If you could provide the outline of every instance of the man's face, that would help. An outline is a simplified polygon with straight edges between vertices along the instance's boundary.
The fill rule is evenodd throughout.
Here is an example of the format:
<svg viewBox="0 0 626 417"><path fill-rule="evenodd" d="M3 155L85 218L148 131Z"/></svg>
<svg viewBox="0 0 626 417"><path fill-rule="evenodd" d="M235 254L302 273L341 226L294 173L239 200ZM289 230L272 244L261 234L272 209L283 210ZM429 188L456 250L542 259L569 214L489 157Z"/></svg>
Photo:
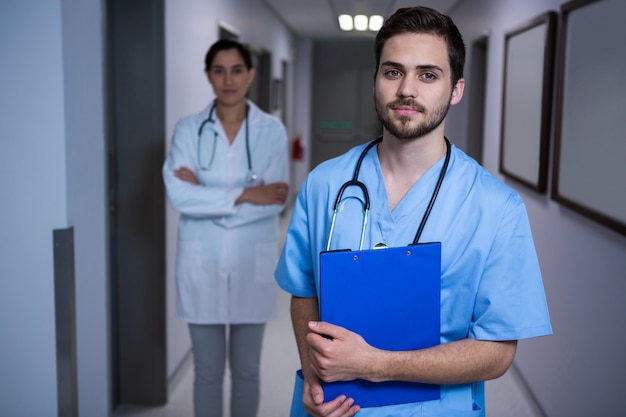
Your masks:
<svg viewBox="0 0 626 417"><path fill-rule="evenodd" d="M374 86L374 97L377 113L387 131L399 139L410 139L424 136L440 127L447 114L450 105L457 104L462 96L464 81L460 80L455 87L451 89L451 75L446 42L438 37L426 34L405 33L390 38L383 48Z"/></svg>

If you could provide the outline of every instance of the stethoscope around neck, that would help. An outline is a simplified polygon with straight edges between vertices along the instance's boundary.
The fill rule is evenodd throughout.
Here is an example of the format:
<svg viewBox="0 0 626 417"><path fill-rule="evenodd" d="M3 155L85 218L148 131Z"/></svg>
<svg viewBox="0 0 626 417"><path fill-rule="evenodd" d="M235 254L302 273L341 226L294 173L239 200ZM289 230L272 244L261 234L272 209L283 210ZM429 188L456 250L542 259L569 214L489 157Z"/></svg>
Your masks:
<svg viewBox="0 0 626 417"><path fill-rule="evenodd" d="M359 250L362 250L367 222L370 205L369 193L365 184L358 180L358 175L363 161L369 150L381 142L384 137L381 136L370 142L364 149L357 162L352 179L344 183L339 190L335 201L326 251L330 251L331 242L337 215L339 206L344 192L349 186L355 186L361 189L364 198L363 207L364 212L360 239ZM442 184L449 163L451 152L451 145L447 138L444 138L446 145L446 156L437 182L429 203L418 228L412 244L414 245L418 244L420 238ZM375 248L381 247L379 243Z"/></svg>
<svg viewBox="0 0 626 417"><path fill-rule="evenodd" d="M209 112L208 116L200 125L198 131L197 154L198 164L198 168L205 171L211 169L215 155L218 133L214 130L214 139L212 148L211 157L208 164L204 166L201 161L201 154L200 150L201 138L204 127L207 123L215 123L213 116L215 109L216 101L214 101ZM246 149L248 169L248 175L246 179L249 183L256 181L258 177L252 169L251 158L249 143L249 121L248 117L249 111L249 107L246 103L245 126L245 133Z"/></svg>

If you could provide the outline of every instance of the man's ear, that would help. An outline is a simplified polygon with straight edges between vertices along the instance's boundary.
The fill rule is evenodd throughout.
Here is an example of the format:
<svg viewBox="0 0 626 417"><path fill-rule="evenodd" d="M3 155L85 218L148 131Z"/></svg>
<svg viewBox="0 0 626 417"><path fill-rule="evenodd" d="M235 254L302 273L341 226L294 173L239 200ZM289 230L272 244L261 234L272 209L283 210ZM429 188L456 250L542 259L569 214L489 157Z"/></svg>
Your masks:
<svg viewBox="0 0 626 417"><path fill-rule="evenodd" d="M452 91L452 95L450 105L454 105L460 102L463 96L465 84L465 80L462 78L457 81L457 82Z"/></svg>

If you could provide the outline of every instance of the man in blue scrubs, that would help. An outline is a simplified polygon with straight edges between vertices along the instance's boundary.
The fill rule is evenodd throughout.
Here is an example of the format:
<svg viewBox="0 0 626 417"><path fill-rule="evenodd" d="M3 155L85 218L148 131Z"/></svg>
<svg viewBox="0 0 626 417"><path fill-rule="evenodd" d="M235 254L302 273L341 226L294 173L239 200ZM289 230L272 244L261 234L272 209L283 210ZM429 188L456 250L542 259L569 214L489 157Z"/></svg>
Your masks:
<svg viewBox="0 0 626 417"><path fill-rule="evenodd" d="M551 334L551 326L540 271L524 203L516 192L502 183L452 144L448 167L432 211L419 242L441 242L441 344L430 348L410 351L385 351L371 346L359 335L339 326L319 321L319 254L326 250L335 198L342 184L350 179L365 144L316 167L307 178L299 193L276 274L278 284L292 295L291 314L304 377L302 395L303 408L309 415L338 417L361 416L484 416L484 381L502 376L512 363L519 339ZM416 7L399 10L387 20L377 36L375 45L376 65L374 92L376 111L384 126L383 141L364 155L359 176L371 195L370 218L365 232L363 249L371 249L380 241L390 247L406 246L411 243L432 195L444 163L447 147L444 135L445 120L449 107L460 102L464 91L463 69L465 53L462 37L451 19L429 8ZM355 379L374 381L409 381L441 385L441 399L414 403L362 408L350 397L325 398L321 382L348 381ZM361 233L362 199L358 191L344 193L333 233L331 249L358 248ZM350 294L345 294L345 308L350 309Z"/></svg>

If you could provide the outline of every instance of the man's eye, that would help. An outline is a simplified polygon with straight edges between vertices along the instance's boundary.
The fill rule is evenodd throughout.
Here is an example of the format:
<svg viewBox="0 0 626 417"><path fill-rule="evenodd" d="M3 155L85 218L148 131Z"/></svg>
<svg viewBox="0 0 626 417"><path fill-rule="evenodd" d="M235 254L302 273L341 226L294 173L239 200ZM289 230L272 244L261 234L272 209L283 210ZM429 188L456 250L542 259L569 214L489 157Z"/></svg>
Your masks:
<svg viewBox="0 0 626 417"><path fill-rule="evenodd" d="M401 75L400 71L396 70L389 70L385 73L388 77L395 78L401 76Z"/></svg>
<svg viewBox="0 0 626 417"><path fill-rule="evenodd" d="M437 79L436 75L435 75L431 73L424 73L421 77L428 81L436 80Z"/></svg>

